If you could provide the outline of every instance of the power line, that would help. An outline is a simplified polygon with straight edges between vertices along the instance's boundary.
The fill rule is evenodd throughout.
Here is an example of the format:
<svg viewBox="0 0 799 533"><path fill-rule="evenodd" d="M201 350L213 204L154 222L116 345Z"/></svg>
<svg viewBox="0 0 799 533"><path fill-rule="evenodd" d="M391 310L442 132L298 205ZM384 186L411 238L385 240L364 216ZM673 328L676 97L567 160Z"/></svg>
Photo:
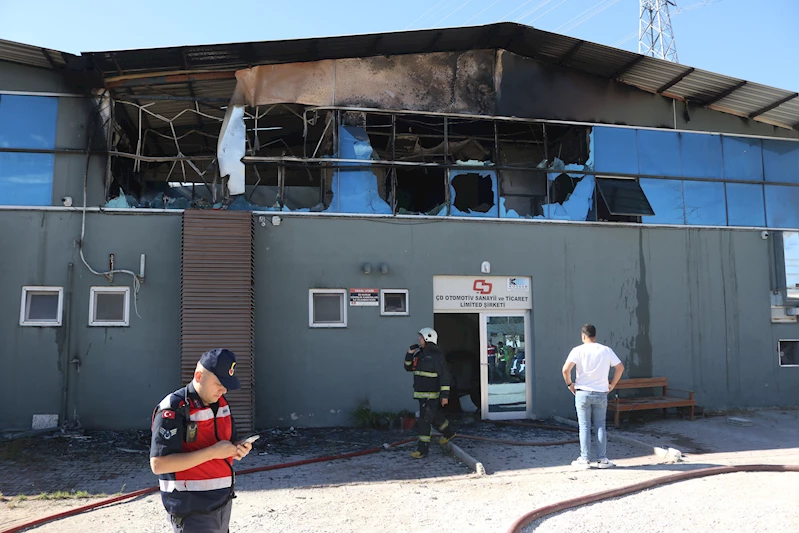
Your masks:
<svg viewBox="0 0 799 533"><path fill-rule="evenodd" d="M464 3L442 19L435 25L437 26L441 24L441 23L457 12L471 2L473 0L466 0Z"/></svg>
<svg viewBox="0 0 799 533"><path fill-rule="evenodd" d="M532 20L530 21L530 25L531 24L543 17L561 5L567 1L568 0L561 0L561 2L560 2L548 10L543 13Z"/></svg>
<svg viewBox="0 0 799 533"><path fill-rule="evenodd" d="M544 0L544 1L525 13L519 17L518 17L517 21L520 22L525 18L530 15L549 4L552 0Z"/></svg>
<svg viewBox="0 0 799 533"><path fill-rule="evenodd" d="M424 18L439 6L445 2L447 2L450 0L441 0L436 4L429 10L420 16L406 27L405 29L408 29L415 25L418 22Z"/></svg>
<svg viewBox="0 0 799 533"><path fill-rule="evenodd" d="M500 21L509 20L510 15L518 11L525 6L531 3L534 0L527 0L520 5L515 9L509 13L504 17L501 18Z"/></svg>
<svg viewBox="0 0 799 533"><path fill-rule="evenodd" d="M557 32L567 32L581 25L600 13L618 3L621 0L601 0L600 2L572 19L555 30Z"/></svg>
<svg viewBox="0 0 799 533"><path fill-rule="evenodd" d="M494 2L472 17L466 21L465 25L481 15L487 11L492 7L497 4L501 0L495 0Z"/></svg>

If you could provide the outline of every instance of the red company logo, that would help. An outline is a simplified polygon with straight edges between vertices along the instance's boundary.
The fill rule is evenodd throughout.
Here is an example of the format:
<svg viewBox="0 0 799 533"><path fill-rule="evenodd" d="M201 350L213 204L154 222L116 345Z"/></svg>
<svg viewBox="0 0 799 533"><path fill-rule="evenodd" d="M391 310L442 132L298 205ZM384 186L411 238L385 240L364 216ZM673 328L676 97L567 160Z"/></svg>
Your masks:
<svg viewBox="0 0 799 533"><path fill-rule="evenodd" d="M485 280L475 280L473 286L473 290L481 294L486 295L491 294L494 285L490 283Z"/></svg>

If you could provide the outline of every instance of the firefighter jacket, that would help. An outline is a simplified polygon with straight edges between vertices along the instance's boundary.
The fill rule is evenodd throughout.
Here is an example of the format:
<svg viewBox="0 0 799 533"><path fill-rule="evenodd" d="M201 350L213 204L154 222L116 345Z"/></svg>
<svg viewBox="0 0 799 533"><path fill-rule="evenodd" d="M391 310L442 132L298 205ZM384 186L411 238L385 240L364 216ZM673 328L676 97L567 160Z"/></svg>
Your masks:
<svg viewBox="0 0 799 533"><path fill-rule="evenodd" d="M439 347L432 343L427 343L425 347L412 353L406 353L404 364L405 370L414 373L414 398L422 400L427 399L449 398L451 380L450 373L443 355Z"/></svg>
<svg viewBox="0 0 799 533"><path fill-rule="evenodd" d="M167 396L154 411L150 457L164 456L176 453L185 453L209 447L222 440L233 441L237 436L227 400L222 396L216 404L205 406L191 383ZM224 506L234 495L234 474L232 458L211 460L184 471L159 475L159 479L162 501L168 513L183 517L196 513L210 512Z"/></svg>

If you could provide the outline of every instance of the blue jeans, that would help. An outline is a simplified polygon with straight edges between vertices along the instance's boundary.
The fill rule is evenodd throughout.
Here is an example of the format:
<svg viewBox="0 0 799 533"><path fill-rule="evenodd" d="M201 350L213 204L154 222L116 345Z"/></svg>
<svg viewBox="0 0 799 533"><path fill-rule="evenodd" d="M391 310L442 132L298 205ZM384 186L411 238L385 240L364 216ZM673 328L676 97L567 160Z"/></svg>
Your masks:
<svg viewBox="0 0 799 533"><path fill-rule="evenodd" d="M588 460L590 455L591 443L591 435L595 434L597 438L597 460L607 458L606 416L607 410L607 393L576 390L575 404L578 420L581 457Z"/></svg>

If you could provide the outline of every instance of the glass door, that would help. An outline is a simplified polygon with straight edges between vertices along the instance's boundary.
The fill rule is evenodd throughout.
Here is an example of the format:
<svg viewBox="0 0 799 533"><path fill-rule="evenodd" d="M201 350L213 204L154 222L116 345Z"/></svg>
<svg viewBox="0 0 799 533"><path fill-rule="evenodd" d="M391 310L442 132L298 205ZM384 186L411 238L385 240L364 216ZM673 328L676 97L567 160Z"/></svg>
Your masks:
<svg viewBox="0 0 799 533"><path fill-rule="evenodd" d="M524 419L533 417L532 400L532 342L529 326L529 310L503 313L481 313L480 327L481 349L481 410L483 419Z"/></svg>

